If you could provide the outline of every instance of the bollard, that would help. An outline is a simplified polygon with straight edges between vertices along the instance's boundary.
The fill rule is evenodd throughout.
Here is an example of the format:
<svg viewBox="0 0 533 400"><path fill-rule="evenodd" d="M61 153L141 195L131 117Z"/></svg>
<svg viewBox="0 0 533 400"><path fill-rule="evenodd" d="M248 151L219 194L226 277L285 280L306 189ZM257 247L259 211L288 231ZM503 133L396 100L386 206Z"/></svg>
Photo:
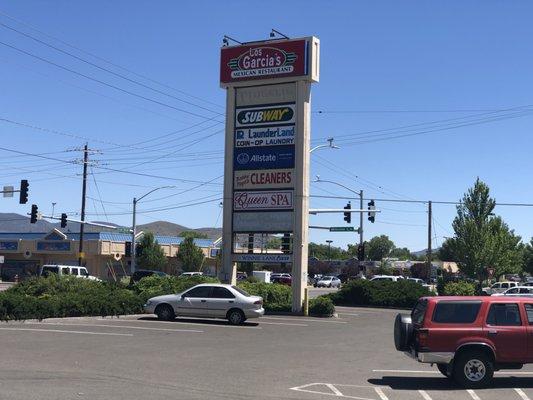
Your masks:
<svg viewBox="0 0 533 400"><path fill-rule="evenodd" d="M308 287L305 287L304 290L304 303L303 308L304 316L308 316L309 314L309 300L308 291Z"/></svg>
<svg viewBox="0 0 533 400"><path fill-rule="evenodd" d="M19 282L19 276L17 273L14 277L14 282L17 283Z"/></svg>

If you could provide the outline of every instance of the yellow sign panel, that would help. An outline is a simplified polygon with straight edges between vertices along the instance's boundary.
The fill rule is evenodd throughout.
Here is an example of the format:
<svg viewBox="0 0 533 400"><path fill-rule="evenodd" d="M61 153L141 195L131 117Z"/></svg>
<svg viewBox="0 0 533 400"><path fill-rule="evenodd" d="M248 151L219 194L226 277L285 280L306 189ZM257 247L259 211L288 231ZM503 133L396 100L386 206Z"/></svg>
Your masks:
<svg viewBox="0 0 533 400"><path fill-rule="evenodd" d="M85 252L79 252L78 255L79 258L85 258Z"/></svg>

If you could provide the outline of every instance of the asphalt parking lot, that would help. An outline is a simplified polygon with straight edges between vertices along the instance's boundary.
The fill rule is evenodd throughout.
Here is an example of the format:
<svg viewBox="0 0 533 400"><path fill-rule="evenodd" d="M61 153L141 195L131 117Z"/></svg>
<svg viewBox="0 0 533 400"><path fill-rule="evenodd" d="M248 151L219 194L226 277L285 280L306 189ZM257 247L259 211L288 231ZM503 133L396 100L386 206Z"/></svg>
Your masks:
<svg viewBox="0 0 533 400"><path fill-rule="evenodd" d="M339 318L325 319L288 316L268 316L235 328L224 321L181 319L172 322L161 322L150 316L131 316L119 318L75 318L0 324L0 399L171 399L281 399L326 400L333 397L366 400L470 400L533 399L533 368L499 373L492 389L467 391L456 386L429 366L416 363L394 350L391 332L396 311L360 308L338 308Z"/></svg>

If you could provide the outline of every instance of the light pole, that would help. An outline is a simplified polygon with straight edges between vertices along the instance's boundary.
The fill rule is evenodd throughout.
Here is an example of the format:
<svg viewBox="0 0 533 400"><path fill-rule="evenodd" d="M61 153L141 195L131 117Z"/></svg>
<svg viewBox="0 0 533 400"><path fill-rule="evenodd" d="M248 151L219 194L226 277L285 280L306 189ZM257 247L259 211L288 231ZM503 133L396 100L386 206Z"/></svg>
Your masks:
<svg viewBox="0 0 533 400"><path fill-rule="evenodd" d="M151 190L138 198L133 197L133 206L132 229L131 252L131 259L130 272L132 276L135 271L136 253L136 206L138 202L155 191L166 188L171 188L175 186L163 186Z"/></svg>
<svg viewBox="0 0 533 400"><path fill-rule="evenodd" d="M353 190L350 188L340 183L334 181L326 180L321 179L320 176L317 175L315 180L312 182L319 183L321 182L333 184L341 187L359 196L360 200L360 210L363 210L363 190L358 191L358 192ZM363 244L363 214L364 213L360 212L359 237L359 245L362 246Z"/></svg>
<svg viewBox="0 0 533 400"><path fill-rule="evenodd" d="M330 240L326 240L326 242L328 245L328 257L330 264L331 262L331 243L334 241Z"/></svg>
<svg viewBox="0 0 533 400"><path fill-rule="evenodd" d="M328 144L326 144L318 145L310 149L309 153L311 153L319 149L324 148L340 149L340 147L333 144L334 139L335 138L331 137L327 139Z"/></svg>

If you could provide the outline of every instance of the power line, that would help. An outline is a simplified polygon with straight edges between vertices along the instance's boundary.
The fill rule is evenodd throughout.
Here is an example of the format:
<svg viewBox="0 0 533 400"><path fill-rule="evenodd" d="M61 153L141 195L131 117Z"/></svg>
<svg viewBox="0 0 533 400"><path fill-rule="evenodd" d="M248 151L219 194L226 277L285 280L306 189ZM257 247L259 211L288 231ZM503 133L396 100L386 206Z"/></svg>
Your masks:
<svg viewBox="0 0 533 400"><path fill-rule="evenodd" d="M389 114L406 113L454 113L477 112L492 112L504 111L506 110L501 108L495 109L479 108L477 109L412 109L390 110L381 109L373 110L320 110L312 111L312 113L317 114L371 114L375 113L384 114L391 113Z"/></svg>
<svg viewBox="0 0 533 400"><path fill-rule="evenodd" d="M42 35L65 45L82 53L90 56L129 73L136 76L152 82L175 91L189 97L215 106L220 108L224 108L221 105L204 99L168 85L155 80L146 76L137 73L125 67L121 66L95 54L82 49L63 40L53 36L43 31L28 23L15 18L4 12L0 11L0 14L9 19L21 25L25 26Z"/></svg>
<svg viewBox="0 0 533 400"><path fill-rule="evenodd" d="M10 48L21 53L39 60L84 78L98 83L130 95L168 108L210 121L219 117L218 115L214 117L207 117L203 115L173 106L169 104L159 101L131 91L103 81L71 69L39 56L4 42L0 41L0 45Z"/></svg>
<svg viewBox="0 0 533 400"><path fill-rule="evenodd" d="M108 73L132 83L136 84L140 86L151 90L184 103L210 112L219 115L224 115L221 113L210 109L182 99L152 87L143 83L127 77L123 75L98 65L57 47L51 44L37 38L31 35L16 29L4 23L0 22L0 26L15 32L23 36L31 39L43 45L53 49L61 53L69 56L77 60L85 63Z"/></svg>

